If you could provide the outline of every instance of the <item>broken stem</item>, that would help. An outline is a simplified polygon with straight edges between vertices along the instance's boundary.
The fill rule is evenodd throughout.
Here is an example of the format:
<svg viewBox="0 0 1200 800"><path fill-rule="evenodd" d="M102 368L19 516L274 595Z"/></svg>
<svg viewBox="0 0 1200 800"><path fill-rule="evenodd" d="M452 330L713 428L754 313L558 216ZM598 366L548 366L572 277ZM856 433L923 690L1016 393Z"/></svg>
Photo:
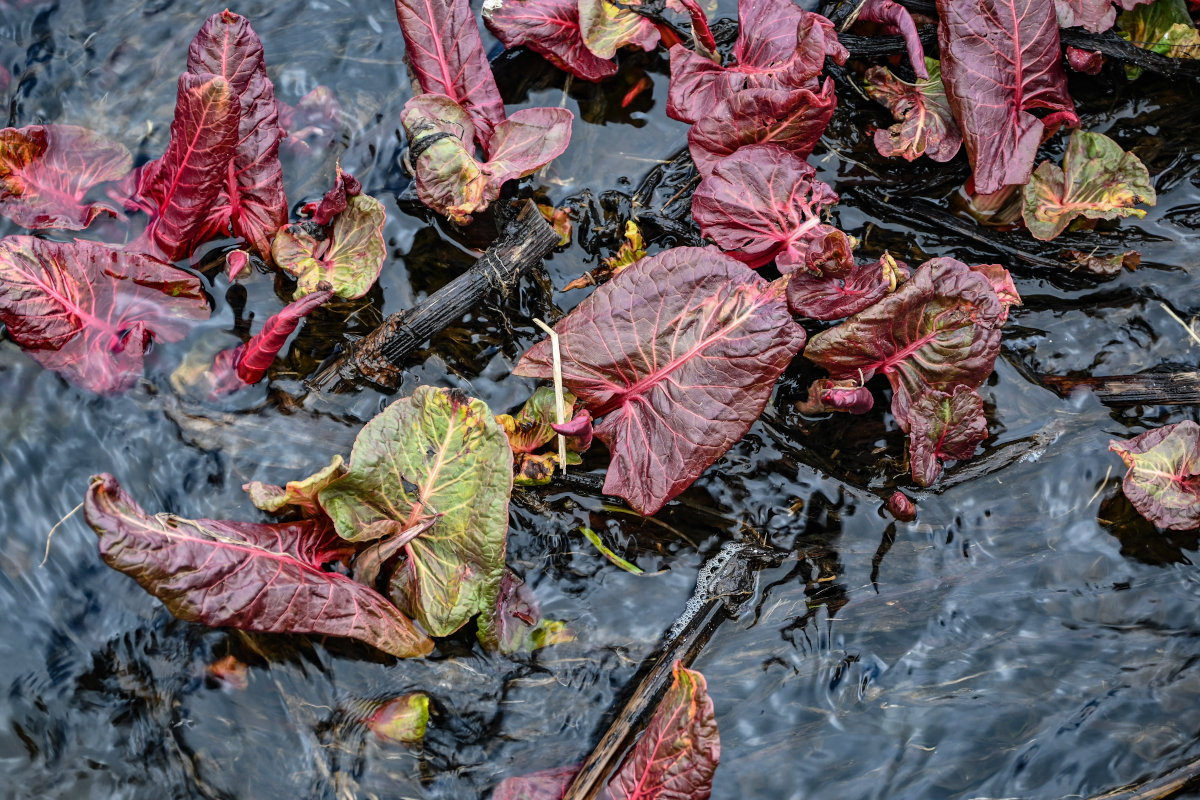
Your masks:
<svg viewBox="0 0 1200 800"><path fill-rule="evenodd" d="M558 426L565 424L565 403L562 373L560 345L558 336L552 328L540 319L534 317L533 322L545 331L550 337L553 362L553 376L556 405L556 418ZM565 475L567 466L566 451L566 437L560 433L557 437L561 472Z"/></svg>

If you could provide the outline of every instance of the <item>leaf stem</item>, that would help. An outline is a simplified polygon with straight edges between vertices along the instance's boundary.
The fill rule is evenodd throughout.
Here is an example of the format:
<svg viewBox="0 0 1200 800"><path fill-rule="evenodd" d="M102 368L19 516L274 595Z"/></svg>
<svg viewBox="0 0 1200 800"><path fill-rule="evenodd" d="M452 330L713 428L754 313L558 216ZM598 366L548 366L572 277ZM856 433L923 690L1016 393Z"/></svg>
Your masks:
<svg viewBox="0 0 1200 800"><path fill-rule="evenodd" d="M562 374L560 346L558 336L552 328L540 319L534 317L533 322L545 331L550 337L553 362L553 375L556 406L556 417L558 425L562 425L566 422L565 415L565 403ZM567 464L565 436L559 433L557 437L561 472L565 475Z"/></svg>

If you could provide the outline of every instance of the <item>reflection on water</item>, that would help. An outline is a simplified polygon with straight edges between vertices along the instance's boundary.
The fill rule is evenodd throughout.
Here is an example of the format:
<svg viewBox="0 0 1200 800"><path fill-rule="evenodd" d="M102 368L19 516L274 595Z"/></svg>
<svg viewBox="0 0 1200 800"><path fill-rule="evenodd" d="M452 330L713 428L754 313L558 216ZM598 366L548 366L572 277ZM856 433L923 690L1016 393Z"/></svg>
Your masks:
<svg viewBox="0 0 1200 800"><path fill-rule="evenodd" d="M1199 252L1195 89L1146 78L1135 84L1071 76L1086 126L1136 146L1156 177L1160 205L1102 235L1070 234L1051 246L1012 236L1022 250L1053 261L1064 248L1141 249L1144 267L1104 282L1011 263L1026 306L1014 310L1004 359L984 392L992 427L975 474L949 469L943 490L918 495L919 522L899 525L881 513L878 492L904 474L902 437L884 413L812 421L791 411L812 372L800 362L789 371L765 420L679 500L650 522L613 507L586 481L519 494L513 504L509 562L536 591L548 616L568 620L579 641L513 659L481 653L470 630L442 642L432 659L397 663L355 643L210 630L176 621L126 577L106 569L78 515L59 528L43 561L47 532L80 501L90 473L112 471L146 508L190 516L258 518L238 487L247 480L283 481L327 463L390 398L370 390L307 397L299 380L332 351L343 332L360 333L442 285L470 264L481 238L455 235L416 206L399 160L396 117L410 91L391 3L321 2L282 4L257 1L237 7L260 31L280 99L293 103L320 83L331 87L342 109L330 152L288 153L285 166L294 204L322 193L337 154L388 207L389 260L377 290L312 316L273 383L211 407L175 397L165 377L197 342L226 339L283 306L286 289L260 273L238 289L210 270L215 316L188 341L152 353L145 382L123 398L94 398L35 366L8 342L0 346L0 537L0 796L18 798L475 797L505 776L578 761L689 596L698 566L729 537L753 537L793 554L763 575L754 610L718 630L698 660L717 706L723 749L714 798L1048 798L1089 796L1196 758L1200 713L1197 535L1156 533L1119 496L1119 460L1105 452L1107 439L1195 415L1190 409L1145 407L1112 411L1087 398L1062 400L1022 377L1031 372L1116 374L1168 363L1194 363L1196 354L1157 303L1165 300L1185 319L1200 310L1191 270ZM507 376L516 357L538 336L530 317L555 318L585 295L552 293L608 253L621 211L646 174L685 145L686 127L663 116L668 64L661 55L631 54L610 84L568 82L529 53L499 60L499 80L509 105L564 105L578 115L571 149L540 177L539 195L559 204L590 189L597 228L548 262L546 274L500 305L486 305L438 337L408 373L405 391L420 383L460 386L502 411L523 402L533 383ZM11 71L8 123L74 122L120 139L143 161L163 151L187 41L216 4L109 2L0 3L0 62ZM813 161L844 196L887 182L888 196L939 199L962 181L963 165L887 164L874 153L866 130L887 120L843 85L841 110ZM845 202L835 216L872 253L888 247L912 264L931 254L994 261L978 242L905 220L904 205ZM417 689L432 697L433 719L423 747L389 746L366 734L362 721L379 700ZM651 574L640 578L615 569L576 533L585 524ZM207 666L231 654L249 667L244 691L212 678ZM688 175L666 169L668 188L650 191L660 205ZM108 239L126 232L112 221L87 234ZM650 85L627 107L620 100L647 77Z"/></svg>

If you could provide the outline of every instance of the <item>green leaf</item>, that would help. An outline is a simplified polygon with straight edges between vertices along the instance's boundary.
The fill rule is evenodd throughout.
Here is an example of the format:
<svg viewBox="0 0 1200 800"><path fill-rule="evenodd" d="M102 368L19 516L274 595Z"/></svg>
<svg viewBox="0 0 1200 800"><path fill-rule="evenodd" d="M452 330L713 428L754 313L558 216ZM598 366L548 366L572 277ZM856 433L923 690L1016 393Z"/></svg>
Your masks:
<svg viewBox="0 0 1200 800"><path fill-rule="evenodd" d="M421 742L424 737L429 718L429 697L423 693L415 692L396 697L382 704L366 721L366 725L381 739L388 742L412 744Z"/></svg>
<svg viewBox="0 0 1200 800"><path fill-rule="evenodd" d="M494 604L503 572L509 496L512 488L512 456L506 436L483 401L466 397L461 391L419 386L412 396L393 403L363 427L355 442L347 474L319 492L320 503L333 521L339 536L354 541L373 540L415 527L436 514L440 517L426 530L404 545L405 557L391 578L391 598L433 636L446 636Z"/></svg>
<svg viewBox="0 0 1200 800"><path fill-rule="evenodd" d="M608 0L579 0L578 7L580 32L586 47L599 58L612 59L619 48L632 44L647 51L653 50L660 40L659 31L651 20Z"/></svg>
<svg viewBox="0 0 1200 800"><path fill-rule="evenodd" d="M575 635L563 621L543 619L540 606L532 590L511 569L505 569L495 604L480 616L477 637L486 648L507 654L532 651L542 647L574 641Z"/></svg>
<svg viewBox="0 0 1200 800"><path fill-rule="evenodd" d="M1145 166L1134 154L1125 152L1113 141L1104 135L1077 130L1072 133L1062 169L1044 161L1037 169L1024 189L1023 216L1030 231L1038 240L1051 240L1064 231L1072 221L1081 216L1090 219L1112 219L1128 216L1144 217L1146 212L1131 206L1140 203L1152 206L1156 204L1156 194Z"/></svg>
<svg viewBox="0 0 1200 800"><path fill-rule="evenodd" d="M342 456L336 454L328 465L307 478L295 481L290 481L284 486L267 484L257 481L245 484L241 487L249 494L251 502L259 509L272 513L277 513L290 507L298 508L305 516L315 516L320 509L317 498L319 492L345 473Z"/></svg>
<svg viewBox="0 0 1200 800"><path fill-rule="evenodd" d="M499 415L495 418L504 430L514 454L525 453L534 453L549 443L556 435L551 426L556 420L556 402L553 387L543 386L537 389L515 417L507 414ZM575 396L569 392L564 392L564 406L566 419L570 419L574 416Z"/></svg>
<svg viewBox="0 0 1200 800"><path fill-rule="evenodd" d="M1119 35L1141 48L1175 58L1194 59L1200 56L1200 34L1193 24L1185 0L1157 0L1149 4L1137 6L1120 14L1115 27ZM1142 68L1132 65L1126 65L1126 74L1130 81L1140 76Z"/></svg>
<svg viewBox="0 0 1200 800"><path fill-rule="evenodd" d="M348 199L347 208L336 216L323 239L318 239L307 223L289 225L277 233L272 246L272 256L279 267L297 278L298 284L294 299L315 291L322 281L329 281L337 296L347 299L359 298L367 293L381 272L386 253L383 231L386 218L384 207L379 201L365 194L358 194Z"/></svg>
<svg viewBox="0 0 1200 800"><path fill-rule="evenodd" d="M592 545L607 559L618 567L632 574L639 575L644 574L644 570L632 563L622 558L605 545L597 533L588 527L582 527L579 529Z"/></svg>
<svg viewBox="0 0 1200 800"><path fill-rule="evenodd" d="M1128 468L1122 487L1126 496L1139 513L1162 529L1187 530L1200 526L1200 425L1190 420L1148 431L1128 440L1111 439L1108 450L1118 453Z"/></svg>

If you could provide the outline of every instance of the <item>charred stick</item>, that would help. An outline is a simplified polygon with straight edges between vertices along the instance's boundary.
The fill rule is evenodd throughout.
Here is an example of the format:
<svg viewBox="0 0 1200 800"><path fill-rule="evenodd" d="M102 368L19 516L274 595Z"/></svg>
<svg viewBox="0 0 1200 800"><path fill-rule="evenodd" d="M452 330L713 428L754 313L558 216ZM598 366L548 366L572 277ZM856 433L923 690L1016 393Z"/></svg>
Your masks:
<svg viewBox="0 0 1200 800"><path fill-rule="evenodd" d="M492 291L504 296L513 290L526 270L543 259L559 241L559 237L530 200L526 200L516 218L470 269L411 309L389 315L381 325L359 340L349 345L343 353L321 368L310 382L315 388L322 388L337 378L348 381L363 377L387 389L397 386L402 375L400 366L408 356L430 338L464 316Z"/></svg>
<svg viewBox="0 0 1200 800"><path fill-rule="evenodd" d="M594 800L604 789L610 777L619 766L619 760L644 725L654 705L670 686L673 665L677 660L685 667L690 666L718 626L727 618L739 616L753 599L758 569L781 562L784 552L739 542L730 542L700 570L696 590L684 613L669 633L665 647L633 691L563 796L563 800Z"/></svg>
<svg viewBox="0 0 1200 800"><path fill-rule="evenodd" d="M1137 784L1129 786L1091 798L1091 800L1165 800L1176 796L1200 782L1200 761L1193 761L1162 776Z"/></svg>
<svg viewBox="0 0 1200 800"><path fill-rule="evenodd" d="M1099 377L1086 377L1076 378L1059 375L1041 375L1040 379L1042 383L1060 395L1066 396L1079 387L1090 389L1104 405L1112 406L1200 404L1200 372L1167 372Z"/></svg>

